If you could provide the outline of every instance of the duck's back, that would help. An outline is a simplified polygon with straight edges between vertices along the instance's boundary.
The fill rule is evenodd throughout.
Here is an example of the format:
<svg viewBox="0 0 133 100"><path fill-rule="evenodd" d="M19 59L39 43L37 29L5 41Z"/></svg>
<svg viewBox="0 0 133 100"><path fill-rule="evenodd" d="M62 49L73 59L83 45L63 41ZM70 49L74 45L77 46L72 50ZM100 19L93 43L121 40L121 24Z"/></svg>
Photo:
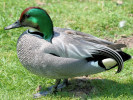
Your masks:
<svg viewBox="0 0 133 100"><path fill-rule="evenodd" d="M58 54L59 54L59 56L63 57L74 58L81 59L85 58L92 57L92 54L97 54L95 55L99 54L99 51L97 50L101 50L108 51L104 49L106 49L111 50L109 51L116 52L112 49L117 49L117 50L125 46L126 45L120 44L115 44L111 42L104 40L100 39L89 34L86 34L78 31L70 30L72 29L60 28L56 27L55 29L54 27L54 32L55 34L53 40L52 38L52 43L57 47L60 49Z"/></svg>

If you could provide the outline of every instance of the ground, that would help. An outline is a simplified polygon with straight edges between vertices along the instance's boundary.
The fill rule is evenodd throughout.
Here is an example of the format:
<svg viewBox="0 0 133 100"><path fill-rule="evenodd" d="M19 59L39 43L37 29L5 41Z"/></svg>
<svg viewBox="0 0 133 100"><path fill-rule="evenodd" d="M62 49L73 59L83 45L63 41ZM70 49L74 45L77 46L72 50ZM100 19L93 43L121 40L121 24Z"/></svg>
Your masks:
<svg viewBox="0 0 133 100"><path fill-rule="evenodd" d="M1 0L0 3L0 63L0 100L33 100L33 94L37 92L36 89L40 84L45 90L49 86L53 85L55 81L54 79L50 79L34 75L28 71L22 66L17 57L16 48L17 38L28 28L22 28L5 31L4 27L9 25L13 23L18 20L22 11L26 8L32 6L38 6L46 10L50 15L52 20L55 27L70 28L74 30L80 31L91 34L98 37L103 39L107 39L113 42L122 43L126 44L128 48L121 49L127 53L133 55L133 50L132 46L133 40L133 1L131 0L21 0L23 1L17 0ZM99 100L133 100L133 59L124 63L124 68L121 73L115 74L117 68L104 72L86 77L85 76L72 79L70 79L70 86L66 88L54 95L52 94L45 97L40 98L39 100L78 100L82 99L84 100L88 99ZM123 24L119 26L120 22L126 22Z"/></svg>
<svg viewBox="0 0 133 100"><path fill-rule="evenodd" d="M133 48L133 36L128 37L126 36L122 36L120 39L115 41L117 43L125 44L127 47L128 48Z"/></svg>

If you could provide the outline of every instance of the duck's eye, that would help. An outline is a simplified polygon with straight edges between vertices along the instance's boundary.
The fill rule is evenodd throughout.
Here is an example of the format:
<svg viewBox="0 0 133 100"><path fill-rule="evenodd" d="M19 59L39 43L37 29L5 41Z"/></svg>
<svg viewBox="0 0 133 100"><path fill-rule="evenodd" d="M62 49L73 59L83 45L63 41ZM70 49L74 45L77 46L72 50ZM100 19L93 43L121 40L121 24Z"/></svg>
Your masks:
<svg viewBox="0 0 133 100"><path fill-rule="evenodd" d="M26 13L25 17L28 18L31 16L27 14Z"/></svg>

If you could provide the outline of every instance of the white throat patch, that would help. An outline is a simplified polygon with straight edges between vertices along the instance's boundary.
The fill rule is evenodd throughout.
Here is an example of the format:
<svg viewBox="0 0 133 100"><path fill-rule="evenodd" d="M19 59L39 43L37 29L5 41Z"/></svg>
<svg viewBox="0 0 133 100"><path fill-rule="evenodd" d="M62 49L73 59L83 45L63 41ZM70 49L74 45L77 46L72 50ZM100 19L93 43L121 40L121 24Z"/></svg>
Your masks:
<svg viewBox="0 0 133 100"><path fill-rule="evenodd" d="M29 27L29 32L39 32L37 29Z"/></svg>

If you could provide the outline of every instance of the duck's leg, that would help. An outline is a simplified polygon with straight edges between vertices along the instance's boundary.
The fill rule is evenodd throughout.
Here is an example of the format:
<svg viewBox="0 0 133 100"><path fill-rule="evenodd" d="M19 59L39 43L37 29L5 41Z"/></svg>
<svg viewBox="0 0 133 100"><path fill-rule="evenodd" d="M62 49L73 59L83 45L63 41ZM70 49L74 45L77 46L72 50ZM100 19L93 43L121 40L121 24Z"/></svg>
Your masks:
<svg viewBox="0 0 133 100"><path fill-rule="evenodd" d="M42 96L46 96L48 94L52 93L56 93L58 88L58 86L60 83L61 79L56 79L56 81L55 85L52 86L48 88L48 91L42 91L38 93L34 94L34 98L38 98Z"/></svg>
<svg viewBox="0 0 133 100"><path fill-rule="evenodd" d="M67 87L69 84L68 79L64 79L63 81L63 85L64 83Z"/></svg>
<svg viewBox="0 0 133 100"><path fill-rule="evenodd" d="M60 83L61 79L56 79L56 81L55 85L54 85L50 88L51 92L52 93L56 93L58 88L58 86Z"/></svg>
<svg viewBox="0 0 133 100"><path fill-rule="evenodd" d="M65 79L64 78L63 83L59 84L57 88L57 90L62 90L63 88L68 86L69 85L68 80L69 79Z"/></svg>

